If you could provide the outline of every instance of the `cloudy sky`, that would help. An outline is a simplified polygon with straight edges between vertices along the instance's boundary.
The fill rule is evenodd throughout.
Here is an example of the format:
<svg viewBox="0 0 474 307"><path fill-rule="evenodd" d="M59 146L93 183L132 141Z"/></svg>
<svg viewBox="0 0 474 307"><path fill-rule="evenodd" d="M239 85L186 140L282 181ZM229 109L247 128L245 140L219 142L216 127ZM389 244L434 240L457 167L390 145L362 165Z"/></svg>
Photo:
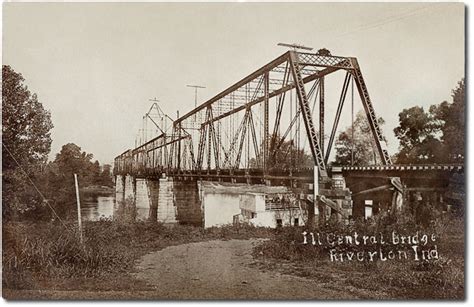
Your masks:
<svg viewBox="0 0 474 307"><path fill-rule="evenodd" d="M186 84L201 84L207 87L198 95L201 102L213 96L286 51L276 44L280 42L299 43L319 49L325 46L335 55L358 57L377 114L386 120L384 131L392 154L399 146L393 134L400 110L416 105L428 106L450 98L451 90L464 75L464 6L460 3L400 3L396 4L290 3L195 3L191 4L143 3L130 4L122 3L3 3L3 64L11 65L15 71L22 73L30 90L37 93L40 100L51 112L54 125L51 159L58 152L63 144L73 142L90 152L102 163L110 163L116 155L133 146L144 115L150 105L150 98L157 97L163 110L175 118L177 109L182 115L194 106L194 92ZM328 109L335 109L337 95L328 97ZM349 116L344 116L340 127L350 125Z"/></svg>

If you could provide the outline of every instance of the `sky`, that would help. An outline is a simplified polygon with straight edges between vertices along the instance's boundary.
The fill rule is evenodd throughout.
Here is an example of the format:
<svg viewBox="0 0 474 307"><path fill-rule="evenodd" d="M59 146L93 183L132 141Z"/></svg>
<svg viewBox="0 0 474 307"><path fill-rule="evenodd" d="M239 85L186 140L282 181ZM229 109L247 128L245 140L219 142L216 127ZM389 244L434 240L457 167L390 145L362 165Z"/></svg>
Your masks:
<svg viewBox="0 0 474 307"><path fill-rule="evenodd" d="M451 91L464 75L464 4L458 3L233 3L3 3L3 33L2 50L3 62L22 74L28 87L51 113L53 122L51 160L65 143L74 143L103 163L112 163L114 157L134 146L136 136L142 124L142 117L151 105L150 99L157 98L162 109L175 119L177 110L183 115L194 107L194 91L186 84L199 84L207 87L199 91L198 102L202 103L285 52L277 43L284 42L329 49L333 55L352 56L358 59L377 115L385 119L384 131L390 153L396 153L399 144L392 131L398 124L398 113L403 109L418 105L425 107L451 99ZM337 93L330 93L327 98L329 112L337 107ZM341 120L340 129L351 124L347 111Z"/></svg>

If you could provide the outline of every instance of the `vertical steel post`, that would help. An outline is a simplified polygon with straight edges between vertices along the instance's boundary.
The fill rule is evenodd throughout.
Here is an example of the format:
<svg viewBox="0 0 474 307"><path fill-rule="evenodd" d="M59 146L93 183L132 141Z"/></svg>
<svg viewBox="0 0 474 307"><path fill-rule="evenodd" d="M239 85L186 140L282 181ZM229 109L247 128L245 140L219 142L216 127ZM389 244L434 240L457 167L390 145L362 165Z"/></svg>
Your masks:
<svg viewBox="0 0 474 307"><path fill-rule="evenodd" d="M207 142L208 147L207 164L207 168L208 174L211 169L211 153L212 147L211 149L212 143L212 131L209 123L208 131ZM210 106L208 107L207 108L207 114L208 112L207 119L210 120L211 118L211 110Z"/></svg>
<svg viewBox="0 0 474 307"><path fill-rule="evenodd" d="M178 140L177 157L177 167L178 171L180 170L181 166L181 122L180 122L177 127L178 136ZM179 117L179 112L178 114L178 119Z"/></svg>
<svg viewBox="0 0 474 307"><path fill-rule="evenodd" d="M263 162L264 176L267 172L268 155L269 135L269 74L267 71L264 75L264 147Z"/></svg>
<svg viewBox="0 0 474 307"><path fill-rule="evenodd" d="M319 176L325 180L329 179L328 178L326 167L323 156L321 152L319 137L314 128L311 109L310 109L304 87L304 85L299 66L298 61L298 57L296 53L290 50L289 55L289 60L291 64L293 77L295 84L296 91L302 112L308 139L312 153L314 161L318 166L319 172Z"/></svg>
<svg viewBox="0 0 474 307"><path fill-rule="evenodd" d="M355 165L354 164L354 78L351 78L351 166Z"/></svg>
<svg viewBox="0 0 474 307"><path fill-rule="evenodd" d="M319 97L320 103L319 107L320 125L319 130L320 128L320 136L321 150L323 157L325 152L324 139L324 131L325 111L325 86L324 77L321 77L319 82L320 90Z"/></svg>

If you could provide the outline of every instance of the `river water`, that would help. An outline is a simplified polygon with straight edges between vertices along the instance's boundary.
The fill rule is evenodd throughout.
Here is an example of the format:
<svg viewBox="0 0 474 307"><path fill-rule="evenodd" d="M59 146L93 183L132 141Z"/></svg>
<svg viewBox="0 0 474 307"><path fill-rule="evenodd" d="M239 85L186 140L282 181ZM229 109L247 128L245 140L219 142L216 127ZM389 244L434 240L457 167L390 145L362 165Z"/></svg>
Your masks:
<svg viewBox="0 0 474 307"><path fill-rule="evenodd" d="M86 221L97 221L102 218L107 219L112 219L115 211L117 210L114 196L89 196L81 200L81 211L82 219Z"/></svg>
<svg viewBox="0 0 474 307"><path fill-rule="evenodd" d="M119 206L116 202L114 196L106 196L86 195L81 201L81 213L83 221L98 221L102 219L113 219L117 213ZM136 208L136 220L146 220L149 215L149 208Z"/></svg>

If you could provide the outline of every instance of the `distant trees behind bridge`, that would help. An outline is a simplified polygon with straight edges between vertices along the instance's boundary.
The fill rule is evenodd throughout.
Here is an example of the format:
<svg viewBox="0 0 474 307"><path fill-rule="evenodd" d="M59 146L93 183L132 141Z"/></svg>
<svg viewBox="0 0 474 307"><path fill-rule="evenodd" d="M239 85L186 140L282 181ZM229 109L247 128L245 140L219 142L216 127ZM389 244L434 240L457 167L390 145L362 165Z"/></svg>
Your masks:
<svg viewBox="0 0 474 307"><path fill-rule="evenodd" d="M399 114L399 125L393 130L400 143L399 150L393 157L394 163L400 164L463 163L465 155L465 83L463 78L452 91L452 102L444 101L438 104L432 105L426 110L420 106L415 106L402 110ZM380 159L378 155L371 131L366 118L364 111L360 111L356 116L353 125L340 133L335 144L336 153L334 165L351 165L360 166L377 164ZM379 126L384 125L384 120L379 117Z"/></svg>
<svg viewBox="0 0 474 307"><path fill-rule="evenodd" d="M353 125L350 126L340 133L336 141L335 146L336 153L335 158L334 165L342 165L347 166L351 165L358 166L379 164L381 160L377 150L377 148L365 112L361 110L356 114ZM383 118L379 116L378 121L379 126L382 127L385 122Z"/></svg>
<svg viewBox="0 0 474 307"><path fill-rule="evenodd" d="M292 139L286 139L280 135L273 136L269 136L268 140L269 148L268 160L266 164L269 170L273 170L277 169L282 170L286 170L298 168L310 168L314 167L313 157L304 150L305 144L300 144L299 148ZM259 156L260 161L258 161L254 158L250 159L249 166L251 168L258 168L262 162ZM263 144L259 151L262 153L264 149ZM306 142L306 149L308 146Z"/></svg>
<svg viewBox="0 0 474 307"><path fill-rule="evenodd" d="M399 113L399 126L394 129L394 133L400 142L400 148L396 157L397 163L463 163L465 155L465 83L463 78L452 91L452 102L444 101L436 105L432 105L426 112L423 107L417 106L406 109Z"/></svg>

